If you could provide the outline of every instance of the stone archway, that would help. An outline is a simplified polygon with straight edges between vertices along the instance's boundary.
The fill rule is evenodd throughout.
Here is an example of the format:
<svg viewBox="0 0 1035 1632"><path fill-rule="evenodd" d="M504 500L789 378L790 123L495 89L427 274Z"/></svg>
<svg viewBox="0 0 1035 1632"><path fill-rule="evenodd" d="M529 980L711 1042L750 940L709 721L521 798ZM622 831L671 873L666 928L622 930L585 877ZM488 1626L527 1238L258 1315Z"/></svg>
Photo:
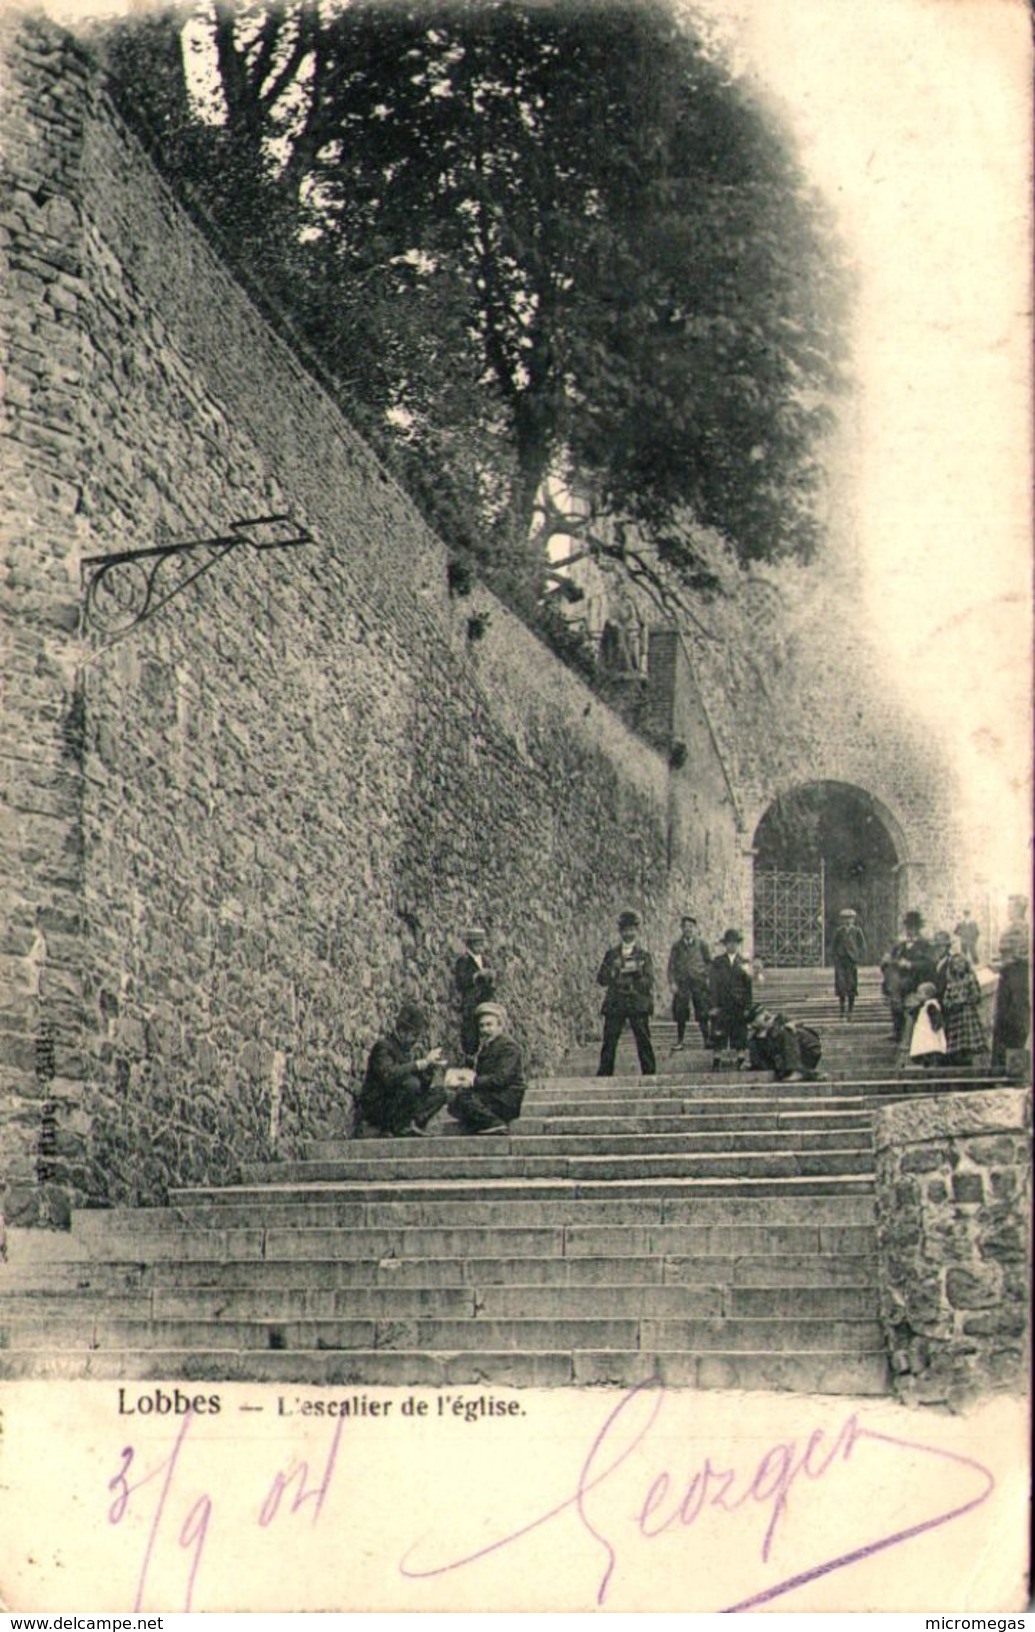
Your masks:
<svg viewBox="0 0 1035 1632"><path fill-rule="evenodd" d="M817 781L796 786L775 798L761 817L754 834L754 945L757 956L774 965L830 963L830 945L842 907L855 907L866 937L870 962L875 963L895 938L900 912L899 891L902 869L907 860L903 830L883 805L863 789L836 781Z"/></svg>

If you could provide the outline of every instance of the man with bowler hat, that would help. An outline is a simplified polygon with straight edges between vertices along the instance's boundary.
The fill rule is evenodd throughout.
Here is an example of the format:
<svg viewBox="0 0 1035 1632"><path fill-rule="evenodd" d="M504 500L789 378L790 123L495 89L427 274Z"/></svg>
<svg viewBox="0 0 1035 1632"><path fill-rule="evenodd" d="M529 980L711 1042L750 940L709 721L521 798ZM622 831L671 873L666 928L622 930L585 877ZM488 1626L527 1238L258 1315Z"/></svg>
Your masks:
<svg viewBox="0 0 1035 1632"><path fill-rule="evenodd" d="M721 1069L723 1052L728 1048L734 1050L736 1069L743 1069L748 1045L747 1016L753 1006L752 983L749 969L739 953L743 938L739 931L730 927L723 937L723 952L713 959L710 966L709 987L713 1069Z"/></svg>
<svg viewBox="0 0 1035 1632"><path fill-rule="evenodd" d="M598 1075L605 1078L613 1075L618 1041L627 1020L633 1033L642 1075L656 1074L655 1056L651 1041L649 1021L654 1007L654 975L651 955L638 944L636 936L640 921L636 913L626 910L618 919L620 943L606 952L598 973L597 983L606 989L601 1011L605 1019Z"/></svg>

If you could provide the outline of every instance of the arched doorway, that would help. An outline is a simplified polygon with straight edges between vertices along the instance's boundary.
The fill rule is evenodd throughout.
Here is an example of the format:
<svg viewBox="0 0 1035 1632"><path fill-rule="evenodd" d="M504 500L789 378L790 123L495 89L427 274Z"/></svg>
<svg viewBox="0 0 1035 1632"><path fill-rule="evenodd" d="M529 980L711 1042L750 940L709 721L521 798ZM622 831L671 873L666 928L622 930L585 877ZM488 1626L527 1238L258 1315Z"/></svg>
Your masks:
<svg viewBox="0 0 1035 1632"><path fill-rule="evenodd" d="M825 781L802 785L776 798L761 818L754 837L754 947L756 955L771 966L817 966L831 961L830 947L842 908L855 907L866 938L870 962L876 963L895 938L899 916L898 881L900 863L904 861L901 838L892 837L897 824L869 793L847 784Z"/></svg>

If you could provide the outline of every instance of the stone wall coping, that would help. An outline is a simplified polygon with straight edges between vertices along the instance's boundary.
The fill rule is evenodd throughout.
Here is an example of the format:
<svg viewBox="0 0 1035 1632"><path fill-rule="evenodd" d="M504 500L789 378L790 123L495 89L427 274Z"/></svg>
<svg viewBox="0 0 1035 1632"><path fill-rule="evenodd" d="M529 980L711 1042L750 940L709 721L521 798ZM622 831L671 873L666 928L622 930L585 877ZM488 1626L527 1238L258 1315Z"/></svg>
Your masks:
<svg viewBox="0 0 1035 1632"><path fill-rule="evenodd" d="M875 1144L878 1150L948 1139L1002 1132L1023 1132L1031 1127L1031 1089L996 1088L985 1091L937 1094L880 1108L874 1115Z"/></svg>

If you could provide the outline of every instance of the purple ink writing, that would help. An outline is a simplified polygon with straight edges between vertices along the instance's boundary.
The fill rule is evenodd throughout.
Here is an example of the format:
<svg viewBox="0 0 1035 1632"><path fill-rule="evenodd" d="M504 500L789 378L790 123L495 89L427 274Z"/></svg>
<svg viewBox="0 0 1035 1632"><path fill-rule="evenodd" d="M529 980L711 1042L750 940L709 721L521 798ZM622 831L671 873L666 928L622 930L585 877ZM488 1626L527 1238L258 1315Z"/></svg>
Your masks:
<svg viewBox="0 0 1035 1632"><path fill-rule="evenodd" d="M313 1523L317 1523L334 1474L343 1426L343 1422L339 1419L335 1429L320 1482L314 1487L309 1486L309 1467L307 1461L297 1461L286 1471L278 1471L274 1476L266 1496L259 1509L258 1522L261 1527L266 1528L278 1514L282 1498L290 1491L291 1497L290 1514L296 1513L307 1503L313 1503Z"/></svg>
<svg viewBox="0 0 1035 1632"><path fill-rule="evenodd" d="M182 1450L193 1418L193 1412L188 1412L184 1418L169 1457L131 1483L128 1476L136 1460L135 1448L126 1445L121 1452L121 1466L107 1486L115 1494L107 1515L111 1524L119 1524L126 1515L133 1495L164 1473L143 1556L133 1606L134 1611L140 1610ZM207 1536L211 1505L208 1496L203 1496L194 1503L179 1533L178 1540L180 1548L194 1548L188 1571L184 1603L185 1612L191 1610L195 1580Z"/></svg>
<svg viewBox="0 0 1035 1632"><path fill-rule="evenodd" d="M974 1473L980 1482L975 1494L925 1517L797 1571L726 1608L733 1612L755 1608L836 1570L843 1569L963 1516L987 1500L996 1484L989 1469L973 1459L917 1441L894 1438L862 1426L853 1412L832 1436L816 1428L803 1443L793 1440L773 1443L745 1470L706 1457L696 1466L677 1472L671 1465L651 1470L645 1488L616 1504L614 1486L617 1478L633 1479L633 1454L649 1455L666 1400L665 1391L643 1383L621 1397L593 1439L570 1494L538 1516L472 1552L426 1568L414 1563L417 1546L411 1547L398 1566L404 1576L420 1580L468 1567L573 1513L601 1550L603 1559L595 1595L598 1606L606 1601L628 1530L618 1535L613 1517L609 1522L599 1500L606 1485L611 1515L618 1507L637 1541L648 1543L679 1530L690 1530L706 1511L745 1523L760 1509L765 1527L747 1532L758 1537L758 1558L764 1566L770 1562L778 1529L787 1519L793 1489L820 1482L834 1469L858 1463L858 1446L873 1444L922 1458L932 1457ZM866 1476L860 1468L857 1482Z"/></svg>

